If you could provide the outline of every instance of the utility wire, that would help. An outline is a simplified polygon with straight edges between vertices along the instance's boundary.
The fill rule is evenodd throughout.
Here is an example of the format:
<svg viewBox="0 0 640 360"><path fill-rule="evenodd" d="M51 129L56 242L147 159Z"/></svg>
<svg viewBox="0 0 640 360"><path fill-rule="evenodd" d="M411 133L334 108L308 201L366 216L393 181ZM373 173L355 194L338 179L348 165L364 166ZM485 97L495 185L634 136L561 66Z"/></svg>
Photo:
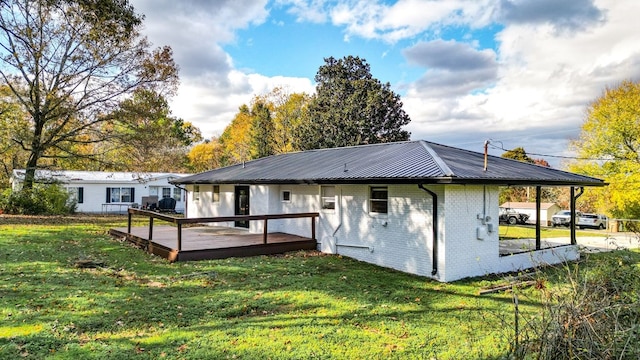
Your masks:
<svg viewBox="0 0 640 360"><path fill-rule="evenodd" d="M569 156L553 155L547 154L531 153L527 152L526 154L529 155L555 158L575 160L600 161L633 161L630 159L626 159L604 158L595 158L575 157ZM498 146L494 145L490 141L489 144L492 148L504 151L513 151L513 149L505 149L504 146Z"/></svg>

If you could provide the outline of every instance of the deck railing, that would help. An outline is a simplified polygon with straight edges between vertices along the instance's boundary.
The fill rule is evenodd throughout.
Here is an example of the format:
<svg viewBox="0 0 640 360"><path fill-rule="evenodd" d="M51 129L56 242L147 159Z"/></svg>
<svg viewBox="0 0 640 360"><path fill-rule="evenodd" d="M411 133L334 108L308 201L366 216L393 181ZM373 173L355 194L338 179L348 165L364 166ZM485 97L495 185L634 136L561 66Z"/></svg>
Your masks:
<svg viewBox="0 0 640 360"><path fill-rule="evenodd" d="M263 244L267 244L268 232L268 221L278 219L311 218L311 239L316 241L316 223L315 219L320 215L316 212L303 213L281 214L253 215L244 215L215 217L193 218L182 218L147 210L128 208L128 220L127 233L131 234L132 215L137 215L149 217L149 241L153 240L153 229L154 219L157 219L178 225L177 226L177 251L182 250L182 225L187 224L209 223L239 221L263 221Z"/></svg>

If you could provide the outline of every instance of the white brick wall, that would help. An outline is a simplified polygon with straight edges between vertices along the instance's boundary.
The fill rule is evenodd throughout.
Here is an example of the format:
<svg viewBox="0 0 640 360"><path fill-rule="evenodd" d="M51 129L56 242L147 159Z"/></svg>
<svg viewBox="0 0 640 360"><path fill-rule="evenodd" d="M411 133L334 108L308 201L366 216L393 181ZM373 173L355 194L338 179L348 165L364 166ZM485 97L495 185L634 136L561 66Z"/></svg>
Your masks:
<svg viewBox="0 0 640 360"><path fill-rule="evenodd" d="M549 250L533 253L500 257L498 237L498 187L477 185L436 185L426 187L437 194L439 221L437 274L432 277L432 196L415 185L388 185L388 214L374 214L369 212L369 185L336 185L336 210L322 210L320 200L320 185L262 185L251 186L250 201L251 214L266 214L312 212L320 212L316 228L316 234L321 252L336 253L363 261L447 282L467 277L519 270L543 263L556 263L562 260L575 260L579 255L574 247L566 247L556 251ZM234 214L234 185L220 185L220 203L211 203L211 185L201 185L201 201L191 202L192 191L188 207L188 217L228 216ZM306 218L269 221L269 232L283 232L309 237L311 229L310 220ZM262 222L251 222L250 232L262 232ZM282 191L291 191L291 202L282 201Z"/></svg>

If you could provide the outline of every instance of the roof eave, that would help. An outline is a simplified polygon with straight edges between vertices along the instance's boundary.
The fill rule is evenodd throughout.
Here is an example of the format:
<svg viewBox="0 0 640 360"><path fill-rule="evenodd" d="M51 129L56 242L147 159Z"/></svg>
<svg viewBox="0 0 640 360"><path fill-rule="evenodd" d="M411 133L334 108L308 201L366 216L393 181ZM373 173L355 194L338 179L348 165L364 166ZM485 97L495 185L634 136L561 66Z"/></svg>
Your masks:
<svg viewBox="0 0 640 360"><path fill-rule="evenodd" d="M508 186L575 186L596 187L607 186L605 182L576 181L554 180L531 180L509 179L493 179L479 178L475 179L451 177L434 177L430 178L391 178L339 179L244 179L222 180L200 180L178 181L171 181L170 184L189 185L232 184L259 185L321 185L325 184L329 185L350 184L445 184L468 185L485 185Z"/></svg>

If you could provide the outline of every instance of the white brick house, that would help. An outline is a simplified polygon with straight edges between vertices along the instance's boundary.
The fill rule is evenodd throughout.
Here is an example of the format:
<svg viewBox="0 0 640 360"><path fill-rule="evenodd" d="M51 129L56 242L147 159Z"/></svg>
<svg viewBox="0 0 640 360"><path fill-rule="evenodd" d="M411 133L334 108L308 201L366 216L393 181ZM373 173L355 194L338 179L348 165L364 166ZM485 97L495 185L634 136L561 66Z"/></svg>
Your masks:
<svg viewBox="0 0 640 360"><path fill-rule="evenodd" d="M176 201L176 211L183 212L185 208L185 200L186 194L184 190L168 182L187 175L185 174L129 172L72 171L66 170L36 170L36 182L50 183L55 182L67 189L77 202L77 211L83 213L126 213L126 208L135 204L143 206L143 200L150 196L160 199L164 197L173 197ZM11 184L14 191L21 189L25 174L25 170L16 169L12 171Z"/></svg>
<svg viewBox="0 0 640 360"><path fill-rule="evenodd" d="M466 277L518 270L534 266L539 262L551 263L579 258L575 245L509 256L499 256L498 225L498 188L504 185L603 186L600 180L507 159L488 156L488 169L483 169L484 158L481 154L422 141L403 142L309 151L272 156L171 181L186 187L188 192L186 213L188 217L209 217L248 214L254 215L286 213L319 212L317 228L318 249L324 252L339 254L386 267L443 281L452 281ZM268 231L308 236L308 219L290 219L270 222ZM252 222L247 226L250 232L263 232L262 222ZM248 224L227 223L228 226Z"/></svg>

